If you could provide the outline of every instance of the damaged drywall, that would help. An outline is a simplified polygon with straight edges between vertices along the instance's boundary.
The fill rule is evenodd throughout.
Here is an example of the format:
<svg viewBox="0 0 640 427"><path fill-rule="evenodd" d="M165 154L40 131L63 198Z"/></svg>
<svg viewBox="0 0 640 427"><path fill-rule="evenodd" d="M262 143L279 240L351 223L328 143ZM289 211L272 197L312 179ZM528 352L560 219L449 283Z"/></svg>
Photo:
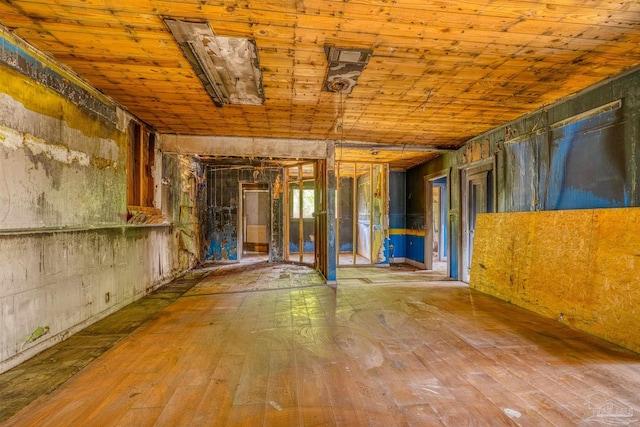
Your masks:
<svg viewBox="0 0 640 427"><path fill-rule="evenodd" d="M170 248L172 244L168 225L147 229L136 228L124 229L119 227L77 231L0 233L0 252L3 256L3 267L0 271L0 311L2 318L0 329L0 372L12 367L29 357L69 336L76 331L139 298L175 276ZM46 325L48 333L33 337L34 331Z"/></svg>

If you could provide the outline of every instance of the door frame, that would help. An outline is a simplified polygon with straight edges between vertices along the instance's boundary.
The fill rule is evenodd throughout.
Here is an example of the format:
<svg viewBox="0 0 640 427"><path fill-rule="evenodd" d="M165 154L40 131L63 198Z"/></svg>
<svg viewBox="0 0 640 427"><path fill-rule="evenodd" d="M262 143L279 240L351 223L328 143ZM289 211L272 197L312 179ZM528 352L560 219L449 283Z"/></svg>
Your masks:
<svg viewBox="0 0 640 427"><path fill-rule="evenodd" d="M461 217L459 238L460 256L458 264L458 271L461 281L468 283L470 279L471 257L469 245L469 200L468 187L469 181L473 180L475 175L491 173L490 191L493 196L490 205L487 203L487 210L490 206L492 212L497 212L496 181L496 163L495 158L490 158L465 165L459 168L460 184Z"/></svg>
<svg viewBox="0 0 640 427"><path fill-rule="evenodd" d="M315 174L316 172L315 197L315 210L314 214L315 222L315 252L316 268L326 279L328 276L328 184L327 162L323 159L319 159L316 163Z"/></svg>
<svg viewBox="0 0 640 427"><path fill-rule="evenodd" d="M271 243L272 215L271 209L272 209L271 185L267 183L257 183L241 181L239 183L238 222L237 231L237 261L240 262L242 258L245 228L244 206L245 202L244 193L246 185L246 190L255 191L263 191L268 193L269 210L267 213L267 236L269 261L271 261ZM248 187L256 187L258 186L265 187L261 189L251 188Z"/></svg>
<svg viewBox="0 0 640 427"><path fill-rule="evenodd" d="M311 266L320 271L326 265L318 265L318 262L324 262L323 257L318 251L327 250L324 243L326 240L323 236L315 236L320 227L318 222L324 219L326 222L326 209L322 210L322 207L326 205L326 170L322 159L311 159L309 160L301 160L294 164L288 165L284 167L285 184L284 185L285 196L284 217L285 245L284 258L288 262ZM303 235L304 229L303 202L304 182L312 182L314 194L314 210L313 214L314 224L314 244L313 263L304 263L304 239ZM291 214L291 193L289 175L288 170L292 168L298 168L298 178L295 182L299 184L299 206L298 231L299 253L297 260L293 260L290 252ZM313 178L304 179L302 175L302 168L306 165L313 165L314 173ZM317 186L324 186L324 191ZM324 198L319 201L319 197ZM321 239L318 243L318 237ZM322 166L323 170L319 171Z"/></svg>
<svg viewBox="0 0 640 427"><path fill-rule="evenodd" d="M389 230L389 182L390 168L388 163L357 161L337 161L335 166L336 174L336 182L335 186L336 194L336 268L359 266L364 267L389 264L390 260L387 243ZM358 250L358 237L359 233L358 224L358 205L361 194L358 184L358 171L368 168L369 190L366 196L369 207L369 219L368 242L369 250L367 255L368 263L359 264L357 260L359 255ZM351 199L349 204L352 220L352 240L351 263L340 263L341 229L340 222L342 217L344 204L341 195L341 181L343 177L353 178ZM373 262L378 258L374 251L375 226L379 226L383 237L382 246L385 250L385 262ZM382 204L380 215L380 225L374 221L375 209L374 205L376 198L375 194L377 185L380 186ZM353 173L349 174L343 172L343 165L353 165ZM375 177L376 167L380 167L379 178ZM376 178L380 180L375 187Z"/></svg>
<svg viewBox="0 0 640 427"><path fill-rule="evenodd" d="M446 194L447 202L447 219L442 219L447 221L447 226L449 226L448 217L448 212L450 208L450 179L451 169L446 169L427 175L423 177L425 196L424 216L425 220L424 229L425 229L424 248L424 268L427 270L433 270L433 241L434 237L433 228L433 181L445 177L447 182L447 190ZM450 251L450 245L447 245L447 251ZM447 268L447 272L449 275L449 265Z"/></svg>

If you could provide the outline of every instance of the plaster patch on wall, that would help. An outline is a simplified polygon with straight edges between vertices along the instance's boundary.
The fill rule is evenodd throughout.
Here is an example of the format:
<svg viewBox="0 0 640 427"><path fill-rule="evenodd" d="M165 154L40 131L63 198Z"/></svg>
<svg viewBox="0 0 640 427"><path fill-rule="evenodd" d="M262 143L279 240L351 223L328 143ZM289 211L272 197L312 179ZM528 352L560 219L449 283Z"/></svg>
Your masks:
<svg viewBox="0 0 640 427"><path fill-rule="evenodd" d="M23 142L23 138L21 134L12 129L4 127L5 126L0 126L0 144L12 150L15 150L21 147Z"/></svg>
<svg viewBox="0 0 640 427"><path fill-rule="evenodd" d="M106 159L115 165L119 161L120 149L117 142L111 139L86 135L82 130L70 127L66 122L60 122L59 118L49 117L27 109L23 104L6 94L0 93L0 140L4 131L9 131L21 135L36 135L52 144L67 146L72 150L86 153L90 156L94 156Z"/></svg>
<svg viewBox="0 0 640 427"><path fill-rule="evenodd" d="M76 163L81 166L87 166L92 165L102 169L109 167L117 168L118 162L110 158L114 155L112 150L103 150L108 157L91 157L87 154L77 150L69 149L68 147L58 144L51 144L44 140L28 134L24 135L12 129L0 125L0 146L3 146L13 151L19 149L25 148L29 150L31 154L35 156L42 155L62 163L69 164Z"/></svg>
<svg viewBox="0 0 640 427"><path fill-rule="evenodd" d="M75 162L82 166L88 166L90 162L89 156L85 153L70 149L64 146L55 144L49 144L45 141L31 135L25 135L23 142L25 147L30 150L33 155L44 155L49 158L66 164L72 164Z"/></svg>
<svg viewBox="0 0 640 427"><path fill-rule="evenodd" d="M89 156L85 153L70 149L64 146L55 144L50 144L43 140L31 135L23 135L16 131L2 126L0 126L0 144L12 150L23 148L27 148L32 154L37 156L42 154L49 158L63 163L70 164L76 162L83 166L88 166L90 162Z"/></svg>
<svg viewBox="0 0 640 427"><path fill-rule="evenodd" d="M51 143L44 139L12 129L0 126L0 224L3 229L50 226L75 226L96 220L101 223L121 222L119 206L124 206L124 180L120 178L124 171L115 167L120 163L107 159L91 156L83 151L71 149L64 145ZM109 203L93 196L99 194L109 198Z"/></svg>

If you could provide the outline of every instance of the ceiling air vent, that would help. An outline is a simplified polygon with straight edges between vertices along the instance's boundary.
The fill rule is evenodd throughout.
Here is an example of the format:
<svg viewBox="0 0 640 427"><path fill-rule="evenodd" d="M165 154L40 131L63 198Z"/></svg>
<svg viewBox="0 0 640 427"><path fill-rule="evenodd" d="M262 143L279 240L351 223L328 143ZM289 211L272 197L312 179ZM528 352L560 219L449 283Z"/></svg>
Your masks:
<svg viewBox="0 0 640 427"><path fill-rule="evenodd" d="M207 91L217 106L221 107L227 104L256 105L262 105L265 101L258 56L257 47L254 40L250 39L231 37L221 37L214 34L208 23L193 23L165 18L165 22Z"/></svg>
<svg viewBox="0 0 640 427"><path fill-rule="evenodd" d="M328 70L323 89L327 91L347 94L351 92L357 81L372 55L373 51L366 49L338 48L330 46L325 46L325 50L328 62Z"/></svg>

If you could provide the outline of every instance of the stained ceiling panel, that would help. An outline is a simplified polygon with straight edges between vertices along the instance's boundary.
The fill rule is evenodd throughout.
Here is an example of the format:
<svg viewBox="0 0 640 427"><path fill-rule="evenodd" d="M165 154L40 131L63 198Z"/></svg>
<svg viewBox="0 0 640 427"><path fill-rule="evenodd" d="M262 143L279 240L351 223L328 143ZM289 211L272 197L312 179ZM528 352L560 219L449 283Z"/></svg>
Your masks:
<svg viewBox="0 0 640 427"><path fill-rule="evenodd" d="M252 39L233 37L224 37L216 36L206 22L191 22L169 19L165 19L166 24L216 106L221 107L227 104L244 105L262 105L264 101L264 91L257 50L255 43Z"/></svg>
<svg viewBox="0 0 640 427"><path fill-rule="evenodd" d="M343 140L407 146L417 145L444 149L460 146L469 138L578 91L590 85L640 65L640 3L636 0L551 0L458 0L436 1L400 0L289 0L284 1L144 0L126 2L115 0L14 0L0 3L0 22L35 46L59 59L162 133ZM241 37L255 42L265 92L263 105L227 105L218 109L166 25L164 19L206 23L219 37ZM350 93L322 91L328 69L325 45L371 51L371 56Z"/></svg>

